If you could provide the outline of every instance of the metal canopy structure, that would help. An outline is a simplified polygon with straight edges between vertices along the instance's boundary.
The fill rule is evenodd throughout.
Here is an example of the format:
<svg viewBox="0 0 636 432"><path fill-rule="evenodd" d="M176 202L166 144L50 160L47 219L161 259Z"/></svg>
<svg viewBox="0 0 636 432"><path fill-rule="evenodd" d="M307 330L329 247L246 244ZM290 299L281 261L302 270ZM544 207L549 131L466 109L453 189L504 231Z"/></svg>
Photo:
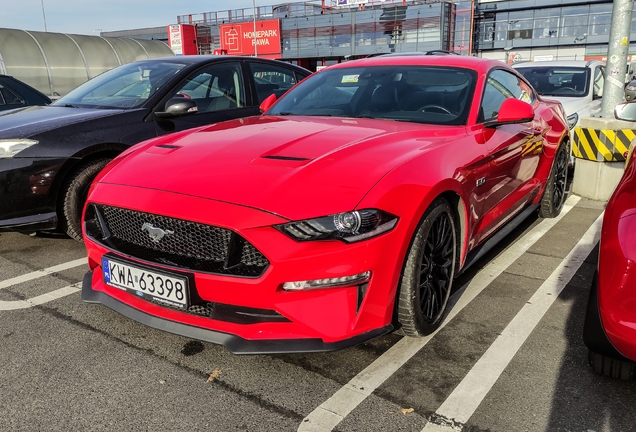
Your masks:
<svg viewBox="0 0 636 432"><path fill-rule="evenodd" d="M114 67L137 60L175 55L172 50L162 41L139 40L130 38L105 37L7 29L0 28L0 74L11 75L50 96L64 95L82 83Z"/></svg>

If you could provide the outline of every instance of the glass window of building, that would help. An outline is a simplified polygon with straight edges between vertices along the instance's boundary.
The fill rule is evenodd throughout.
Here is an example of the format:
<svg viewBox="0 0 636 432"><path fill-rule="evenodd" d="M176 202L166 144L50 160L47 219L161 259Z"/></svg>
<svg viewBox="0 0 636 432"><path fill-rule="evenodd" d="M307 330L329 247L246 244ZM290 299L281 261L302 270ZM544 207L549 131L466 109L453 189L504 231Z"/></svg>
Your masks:
<svg viewBox="0 0 636 432"><path fill-rule="evenodd" d="M561 36L567 38L571 37L574 38L573 42L582 42L587 34L589 33L588 29L589 15L589 6L574 6L572 7L564 7L562 10L562 32Z"/></svg>
<svg viewBox="0 0 636 432"><path fill-rule="evenodd" d="M560 8L548 8L550 9L535 10L534 31L533 38L545 38L558 37L558 34L560 22Z"/></svg>
<svg viewBox="0 0 636 432"><path fill-rule="evenodd" d="M609 35L611 26L612 15L612 3L605 3L603 4L596 4L590 5L590 13L589 30L588 34L593 35Z"/></svg>
<svg viewBox="0 0 636 432"><path fill-rule="evenodd" d="M508 23L508 13L500 13L496 15L495 32L495 41L504 41L507 39Z"/></svg>
<svg viewBox="0 0 636 432"><path fill-rule="evenodd" d="M531 11L521 11L509 13L509 24L507 38L508 40L519 39L531 39L533 32L533 12Z"/></svg>
<svg viewBox="0 0 636 432"><path fill-rule="evenodd" d="M480 22L480 34L482 42L493 42L495 38L495 23L492 21L485 22Z"/></svg>

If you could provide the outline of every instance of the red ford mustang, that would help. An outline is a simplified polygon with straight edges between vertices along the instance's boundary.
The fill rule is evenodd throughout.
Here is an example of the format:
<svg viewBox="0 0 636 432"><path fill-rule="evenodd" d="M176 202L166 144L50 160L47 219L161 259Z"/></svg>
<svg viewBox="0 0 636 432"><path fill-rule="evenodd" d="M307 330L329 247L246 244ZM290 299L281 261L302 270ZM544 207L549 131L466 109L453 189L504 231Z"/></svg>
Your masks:
<svg viewBox="0 0 636 432"><path fill-rule="evenodd" d="M636 230L636 164L633 157L634 143L630 147L625 172L607 205L604 216L599 251L598 270L595 276L589 298L584 330L584 340L589 350L589 361L595 372L616 378L628 380L636 376L636 276L633 271L636 260L636 245L633 234ZM617 105L615 109L616 117L623 120L636 121L636 101Z"/></svg>
<svg viewBox="0 0 636 432"><path fill-rule="evenodd" d="M564 201L569 142L568 127L560 104L541 99L520 74L498 61L452 55L384 55L340 64L321 71L297 85L272 106L271 99L264 102L265 115L180 132L142 143L113 160L98 176L90 189L84 216L84 233L90 269L83 282L82 297L85 301L101 303L137 321L162 330L223 345L236 354L335 350L399 328L407 335L416 337L432 332L442 320L454 277L533 211L550 218L558 214Z"/></svg>

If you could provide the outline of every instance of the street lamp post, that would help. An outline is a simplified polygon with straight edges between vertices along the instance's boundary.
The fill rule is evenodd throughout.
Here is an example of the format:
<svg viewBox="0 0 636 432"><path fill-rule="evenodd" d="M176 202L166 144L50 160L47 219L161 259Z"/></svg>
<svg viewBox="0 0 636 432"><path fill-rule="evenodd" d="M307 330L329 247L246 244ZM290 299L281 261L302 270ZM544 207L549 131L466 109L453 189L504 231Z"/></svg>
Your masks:
<svg viewBox="0 0 636 432"><path fill-rule="evenodd" d="M253 0L253 32L254 52L254 56L258 58L257 42L257 38L256 15L256 11L255 0Z"/></svg>
<svg viewBox="0 0 636 432"><path fill-rule="evenodd" d="M43 0L41 0L42 11L43 15L44 27L45 32L47 32L47 27L46 22L45 11L44 7Z"/></svg>

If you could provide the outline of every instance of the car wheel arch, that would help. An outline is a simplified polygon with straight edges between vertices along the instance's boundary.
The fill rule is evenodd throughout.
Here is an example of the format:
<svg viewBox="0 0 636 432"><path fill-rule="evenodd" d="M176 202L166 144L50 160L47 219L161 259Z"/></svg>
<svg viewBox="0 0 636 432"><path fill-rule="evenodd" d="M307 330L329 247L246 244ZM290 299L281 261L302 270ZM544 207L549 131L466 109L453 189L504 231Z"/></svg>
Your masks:
<svg viewBox="0 0 636 432"><path fill-rule="evenodd" d="M421 204L416 214L410 222L411 225L408 230L408 236L400 251L400 260L401 264L398 275L397 282L391 295L394 302L392 306L393 313L391 322L397 325L397 308L398 304L397 299L406 261L407 252L411 247L421 220L424 216L428 208L439 198L445 199L450 205L453 214L456 230L457 228L456 238L458 243L456 249L457 252L455 274L458 274L463 265L467 252L469 227L467 226L469 208L466 204L466 199L462 197L458 184L456 188L446 188L433 194L427 195L421 202Z"/></svg>
<svg viewBox="0 0 636 432"><path fill-rule="evenodd" d="M104 159L113 159L125 149L129 147L118 144L112 144L93 148L93 152L86 149L67 159L58 172L51 187L51 197L55 206L56 211L59 215L60 213L65 191L63 190L69 179L73 177L80 168L92 162Z"/></svg>
<svg viewBox="0 0 636 432"><path fill-rule="evenodd" d="M60 168L52 185L52 197L57 201L59 198L60 188L79 166L94 160L108 158L112 159L130 146L114 143L112 144L104 144L84 149L69 157Z"/></svg>

